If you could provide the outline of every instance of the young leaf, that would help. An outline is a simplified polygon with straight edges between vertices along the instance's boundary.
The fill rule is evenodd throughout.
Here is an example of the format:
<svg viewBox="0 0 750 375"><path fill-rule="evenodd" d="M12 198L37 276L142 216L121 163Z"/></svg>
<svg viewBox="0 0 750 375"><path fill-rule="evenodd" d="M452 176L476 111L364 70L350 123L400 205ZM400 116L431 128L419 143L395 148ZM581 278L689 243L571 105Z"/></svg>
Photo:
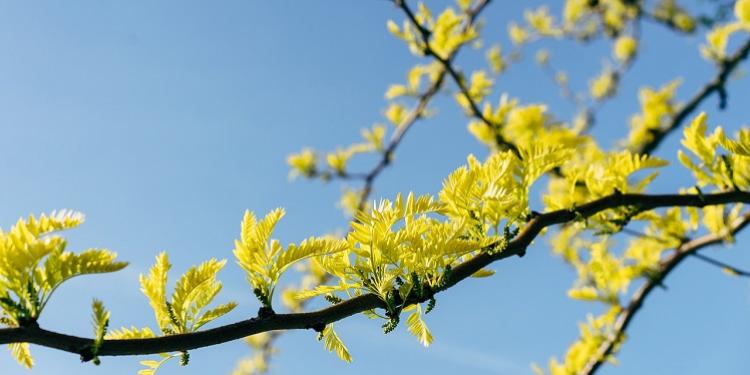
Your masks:
<svg viewBox="0 0 750 375"><path fill-rule="evenodd" d="M0 305L8 316L18 325L24 325L36 320L58 286L70 278L81 275L116 271L125 267L128 263L115 261L116 254L105 249L90 249L78 254L66 251L66 240L54 232L75 227L83 222L83 214L70 211L61 211L36 218L30 215L27 220L21 219L6 233L0 230Z"/></svg>
<svg viewBox="0 0 750 375"><path fill-rule="evenodd" d="M101 344L107 332L110 316L110 312L105 309L103 302L97 299L94 299L92 305L92 322L94 330L94 347L92 350L96 360L96 355Z"/></svg>
<svg viewBox="0 0 750 375"><path fill-rule="evenodd" d="M171 266L166 253L162 253L157 256L156 264L152 267L148 276L141 275L141 286L155 312L156 319L162 332L166 334L194 332L203 325L227 313L236 307L236 303L228 303L202 313L203 309L211 303L221 289L221 284L215 277L227 261L211 259L191 268L181 276L169 301L166 298L166 291L167 273Z"/></svg>
<svg viewBox="0 0 750 375"><path fill-rule="evenodd" d="M199 328L205 324L224 315L234 309L238 304L234 302L228 302L230 303L221 304L214 308L207 311L200 316L196 321L194 325L195 329Z"/></svg>
<svg viewBox="0 0 750 375"><path fill-rule="evenodd" d="M335 332L333 328L333 324L328 324L324 329L320 335L319 339L323 340L324 345L325 349L331 352L335 352L338 357L342 360L346 362L351 362L352 360L351 356L346 347L340 339Z"/></svg>
<svg viewBox="0 0 750 375"><path fill-rule="evenodd" d="M190 318L192 312L203 309L214 297L218 293L221 288L221 283L216 280L216 275L223 267L226 262L225 260L219 261L213 258L204 262L197 266L191 267L178 281L172 294L171 305L173 310L179 321L187 324Z"/></svg>
<svg viewBox="0 0 750 375"><path fill-rule="evenodd" d="M12 343L8 345L11 353L17 362L28 369L32 369L34 362L30 352L28 343Z"/></svg>
<svg viewBox="0 0 750 375"><path fill-rule="evenodd" d="M343 240L321 237L322 238L312 237L302 241L299 245L289 244L285 250L278 241L270 238L275 226L284 214L284 210L279 208L270 212L259 222L251 211L246 211L242 226L241 238L235 242L234 253L237 259L237 263L246 271L248 281L252 284L254 291L265 307L270 307L275 287L282 273L291 265L301 260L312 257L330 255L344 251L348 248L348 243Z"/></svg>
<svg viewBox="0 0 750 375"><path fill-rule="evenodd" d="M103 249L90 249L77 254L69 252L54 252L48 256L44 264L43 271L43 280L41 280L41 290L44 294L42 305L44 305L54 290L65 281L77 276L88 274L106 273L120 270L127 266L128 262L115 262L116 253Z"/></svg>
<svg viewBox="0 0 750 375"><path fill-rule="evenodd" d="M153 310L159 327L163 330L169 326L171 321L166 304L166 292L167 274L171 266L166 252L163 252L156 256L156 262L150 269L148 276L140 275L141 291L146 295Z"/></svg>
<svg viewBox="0 0 750 375"><path fill-rule="evenodd" d="M105 339L119 339L121 340L128 339L149 338L156 337L156 335L149 327L145 327L140 329L136 327L123 327L119 329L112 330L105 335Z"/></svg>
<svg viewBox="0 0 750 375"><path fill-rule="evenodd" d="M423 346L427 347L433 342L433 337L430 331L425 323L422 318L422 311L421 307L418 303L414 310L407 319L407 325L408 331L418 339Z"/></svg>
<svg viewBox="0 0 750 375"><path fill-rule="evenodd" d="M298 261L306 258L328 254L336 253L347 249L348 245L346 241L329 238L321 238L311 237L304 240L298 245L290 244L284 252L279 255L275 262L276 272L281 273L289 266Z"/></svg>

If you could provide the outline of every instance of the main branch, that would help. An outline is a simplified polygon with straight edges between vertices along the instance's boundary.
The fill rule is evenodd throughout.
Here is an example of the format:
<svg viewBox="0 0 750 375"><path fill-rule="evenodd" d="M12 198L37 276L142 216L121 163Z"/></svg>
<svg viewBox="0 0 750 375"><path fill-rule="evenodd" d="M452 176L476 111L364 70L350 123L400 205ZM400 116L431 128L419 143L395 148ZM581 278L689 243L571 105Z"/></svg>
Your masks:
<svg viewBox="0 0 750 375"><path fill-rule="evenodd" d="M97 352L97 356L137 355L189 350L219 344L263 332L278 330L308 329L334 322L364 311L384 307L384 303L374 294L366 294L314 312L272 315L254 318L204 331L151 338L124 340L104 340ZM471 259L456 266L450 274L446 285L436 292L446 290L495 261L517 255L523 255L529 245L545 227L590 217L605 210L625 206L634 206L644 211L661 207L686 206L695 207L736 203L750 203L750 192L732 191L712 194L673 194L655 195L614 193L580 206L575 209L563 209L540 214L529 221L501 253L493 254L483 251ZM0 344L26 342L78 354L84 359L91 359L91 351L94 344L93 340L50 331L34 325L0 329ZM410 303L424 302L410 299Z"/></svg>

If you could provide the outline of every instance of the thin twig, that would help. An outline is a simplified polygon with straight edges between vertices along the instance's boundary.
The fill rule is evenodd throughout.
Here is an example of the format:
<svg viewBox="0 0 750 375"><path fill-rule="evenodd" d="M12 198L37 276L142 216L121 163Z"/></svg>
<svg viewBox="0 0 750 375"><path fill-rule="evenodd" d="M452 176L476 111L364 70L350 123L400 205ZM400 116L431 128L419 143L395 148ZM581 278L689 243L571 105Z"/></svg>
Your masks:
<svg viewBox="0 0 750 375"><path fill-rule="evenodd" d="M703 261L708 264L719 267L724 271L734 276L750 277L750 271L745 270L738 268L726 263L707 256L701 253L695 252L692 256Z"/></svg>
<svg viewBox="0 0 750 375"><path fill-rule="evenodd" d="M471 96L463 75L453 65L451 59L443 57L432 49L430 45L430 40L431 32L416 20L416 16L405 0L393 0L395 5L399 7L405 14L411 23L419 32L423 42L422 51L425 55L433 58L440 63L452 78L469 104L469 108L472 115L480 120L492 129L496 129L498 126L485 116ZM506 148L512 151L521 159L521 155L515 144L505 138L497 131L495 135L497 145L502 148ZM484 0L479 2L479 6L483 6L489 3L491 0Z"/></svg>

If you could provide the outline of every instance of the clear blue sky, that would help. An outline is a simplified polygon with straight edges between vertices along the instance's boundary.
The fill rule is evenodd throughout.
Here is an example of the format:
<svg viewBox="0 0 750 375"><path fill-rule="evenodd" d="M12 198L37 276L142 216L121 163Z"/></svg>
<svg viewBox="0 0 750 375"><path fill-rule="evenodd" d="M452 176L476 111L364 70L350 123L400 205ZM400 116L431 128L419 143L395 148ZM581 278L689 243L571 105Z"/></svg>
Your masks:
<svg viewBox="0 0 750 375"><path fill-rule="evenodd" d="M341 185L288 180L285 156L306 145L325 150L357 140L360 129L382 119L386 85L401 81L415 59L385 29L385 20L401 16L388 1L229 1L209 4L196 1L144 1L106 2L89 0L73 2L0 2L0 177L0 226L7 228L20 216L68 207L86 213L88 222L69 234L70 248L109 247L132 264L121 273L73 279L58 291L40 320L44 327L72 334L90 335L90 298L101 298L112 311L112 325L154 326L153 315L138 285L137 275L146 271L159 251L168 250L174 263L171 281L190 266L213 256L231 260L220 276L226 285L218 301L237 300L241 305L219 324L254 316L259 306L231 257L232 244L245 208L261 213L281 205L289 211L276 234L285 243L347 227L344 215L335 208ZM575 274L539 240L523 259L510 259L495 265L496 277L466 282L439 296L437 309L427 319L437 340L426 350L402 328L384 337L378 323L357 316L336 326L355 358L350 366L324 351L313 332L290 332L279 341L280 353L273 362L275 374L321 373L394 374L415 371L436 374L528 374L531 361L545 365L551 355L563 355L590 306L565 297ZM750 289L747 281L728 277L707 265L689 260L667 280L668 291L656 291L633 324L618 366L607 366L601 374L742 374L750 367ZM464 162L467 153L486 154L466 131L466 121L446 94L437 99L438 116L418 124L399 149L394 165L377 180L375 197L391 197L399 191L436 192L444 175ZM637 88L645 83L660 85L679 75L686 79L678 94L684 99L712 75L712 67L698 56L699 38L678 38L654 25L645 25L644 54L623 83L619 100L604 107L594 133L608 146L626 133L627 118L637 109ZM514 65L497 87L526 103L545 101L559 118L567 119L572 111L534 64ZM137 372L139 358L104 358L99 369L69 354L32 346L37 362L35 374L127 374ZM191 364L184 369L171 362L160 374L228 373L248 349L241 341L191 352ZM573 82L584 83L609 52L602 42L582 49L569 42L548 43L555 64L569 70ZM750 94L746 79L730 84L730 110L717 114L715 97L705 103L712 123L735 129L749 120L746 99ZM538 2L496 2L487 10L486 40L506 42L507 21L520 18L522 9ZM658 179L652 191L672 191L692 183L686 172L677 165ZM710 251L711 255L750 268L747 245ZM27 374L6 353L0 353L0 373ZM463 68L481 65L482 53L466 49L459 60ZM659 155L674 161L675 135L659 151ZM527 50L528 64L536 47Z"/></svg>

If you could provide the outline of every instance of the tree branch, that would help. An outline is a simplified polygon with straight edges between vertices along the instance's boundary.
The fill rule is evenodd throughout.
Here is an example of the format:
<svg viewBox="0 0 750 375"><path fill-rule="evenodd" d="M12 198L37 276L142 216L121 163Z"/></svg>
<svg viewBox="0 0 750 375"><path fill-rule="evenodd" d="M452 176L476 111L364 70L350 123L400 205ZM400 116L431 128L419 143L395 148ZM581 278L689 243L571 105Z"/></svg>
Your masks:
<svg viewBox="0 0 750 375"><path fill-rule="evenodd" d="M627 307L622 310L615 324L615 331L612 336L601 345L597 353L578 375L593 375L613 352L618 342L623 336L635 315L642 307L645 300L654 289L661 285L670 272L689 256L701 256L696 252L708 246L722 243L726 237L713 234L709 234L687 242L682 245L669 257L661 262L655 277L647 281L633 296ZM731 234L737 233L750 223L750 211L731 224L729 229Z"/></svg>
<svg viewBox="0 0 750 375"><path fill-rule="evenodd" d="M636 152L640 154L651 154L670 133L679 128L689 115L693 113L701 103L715 92L719 94L719 109L725 109L727 100L726 83L731 74L739 66L740 62L746 59L750 53L750 39L748 39L735 53L721 63L719 70L714 79L706 84L686 103L681 108L671 119L669 123L664 127L653 131L653 139L643 145Z"/></svg>
<svg viewBox="0 0 750 375"><path fill-rule="evenodd" d="M432 57L441 64L451 77L469 104L471 114L493 129L498 126L485 116L471 96L467 87L463 75L452 65L452 59L443 57L431 48L429 42L431 32L418 22L414 13L408 5L406 0L392 0L405 14L414 27L420 32L423 44L422 52L427 56ZM521 157L517 147L510 141L504 138L500 133L496 132L495 136L498 146L506 148L514 152L517 156ZM476 8L483 7L488 4L491 0L480 0ZM477 14L470 14L474 18Z"/></svg>
<svg viewBox="0 0 750 375"><path fill-rule="evenodd" d="M266 331L297 329L309 329L330 323L367 310L386 306L375 294L365 294L314 312L270 315L262 318L258 317L204 331L151 338L123 340L104 340L97 352L98 356L136 355L189 350L223 343ZM495 247L490 245L473 258L454 267L445 285L438 292L448 289L495 261L517 255L522 256L529 245L545 227L589 217L605 210L624 206L637 206L642 211L661 207L684 206L698 207L734 203L750 203L750 192L732 191L705 195L693 194L673 194L655 195L614 193L572 209L562 209L538 215L528 222L502 252L493 254L487 251ZM84 359L90 359L94 340L49 331L33 325L0 329L0 344L26 342L78 354ZM687 244L671 258L666 261L662 279L685 255L687 247L720 242L720 238L709 237L696 240ZM406 302L410 304L424 302L415 298ZM631 309L636 312L642 302ZM631 317L622 324L624 329Z"/></svg>

